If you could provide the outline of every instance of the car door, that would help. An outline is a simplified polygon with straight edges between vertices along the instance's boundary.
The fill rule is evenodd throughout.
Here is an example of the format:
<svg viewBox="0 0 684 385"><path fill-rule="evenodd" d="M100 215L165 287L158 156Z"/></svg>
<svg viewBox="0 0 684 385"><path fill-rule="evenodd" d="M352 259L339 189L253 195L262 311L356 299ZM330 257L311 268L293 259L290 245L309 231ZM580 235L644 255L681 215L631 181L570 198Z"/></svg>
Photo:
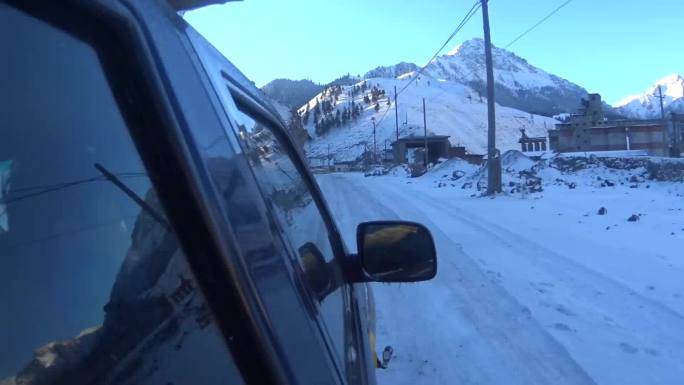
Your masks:
<svg viewBox="0 0 684 385"><path fill-rule="evenodd" d="M233 111L240 141L271 213L274 217L278 230L287 246L289 256L294 267L295 278L303 281L305 289L301 294L313 309L322 331L327 337L331 350L339 369L347 372L349 344L351 337L348 332L351 319L351 307L349 288L344 279L340 257L335 251L331 240L332 236L317 204L312 190L293 161L292 154L288 154L282 142L278 140L273 128L258 115L244 111L238 106L237 111Z"/></svg>
<svg viewBox="0 0 684 385"><path fill-rule="evenodd" d="M360 370L360 361L367 355L358 333L353 330L358 324L354 307L353 288L345 281L342 262L345 251L318 189L304 165L301 157L278 120L258 98L243 89L240 83L244 78L233 66L191 28L185 30L189 38L227 116L226 124L244 157L258 185L260 196L266 204L275 231L282 240L291 266L290 277L308 311L309 316L316 322L328 352L340 376L354 383L364 383L367 379L367 373Z"/></svg>

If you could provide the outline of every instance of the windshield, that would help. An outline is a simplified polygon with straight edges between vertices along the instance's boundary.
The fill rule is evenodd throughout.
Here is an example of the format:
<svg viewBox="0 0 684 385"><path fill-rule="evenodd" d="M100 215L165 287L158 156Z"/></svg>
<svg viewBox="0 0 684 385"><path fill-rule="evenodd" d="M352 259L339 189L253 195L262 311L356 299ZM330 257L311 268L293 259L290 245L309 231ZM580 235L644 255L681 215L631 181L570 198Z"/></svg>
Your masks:
<svg viewBox="0 0 684 385"><path fill-rule="evenodd" d="M373 284L377 315L377 352L391 344L394 354L385 370L376 370L379 384L677 384L684 378L684 162L681 158L684 121L684 89L681 17L684 7L682 1L451 1L366 2L249 1L187 12L183 17L258 86L281 115L314 172L349 250L356 250L356 226L363 221L401 219L422 223L433 233L438 255L438 274L433 280L409 285Z"/></svg>

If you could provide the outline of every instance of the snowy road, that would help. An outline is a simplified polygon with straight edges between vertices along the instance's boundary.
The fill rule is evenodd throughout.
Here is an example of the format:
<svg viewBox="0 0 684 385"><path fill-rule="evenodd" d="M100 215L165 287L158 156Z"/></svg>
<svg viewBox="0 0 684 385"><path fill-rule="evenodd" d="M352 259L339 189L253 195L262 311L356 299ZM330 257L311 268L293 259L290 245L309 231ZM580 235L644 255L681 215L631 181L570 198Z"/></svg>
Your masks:
<svg viewBox="0 0 684 385"><path fill-rule="evenodd" d="M680 300L684 285L680 282L684 269L665 249L648 258L638 247L623 248L630 243L599 242L593 232L604 224L571 226L561 215L579 214L584 207L562 207L564 200L545 199L533 203L504 197L493 200L471 198L441 189L427 189L407 183L406 179L366 178L356 174L328 174L318 178L349 249L355 250L355 225L364 220L400 218L424 223L430 228L437 244L439 273L434 280L426 283L375 286L378 315L378 344L392 344L396 355L389 370L378 372L380 384L677 384L684 376L684 308ZM527 219L531 207L537 215L554 213L547 223Z"/></svg>

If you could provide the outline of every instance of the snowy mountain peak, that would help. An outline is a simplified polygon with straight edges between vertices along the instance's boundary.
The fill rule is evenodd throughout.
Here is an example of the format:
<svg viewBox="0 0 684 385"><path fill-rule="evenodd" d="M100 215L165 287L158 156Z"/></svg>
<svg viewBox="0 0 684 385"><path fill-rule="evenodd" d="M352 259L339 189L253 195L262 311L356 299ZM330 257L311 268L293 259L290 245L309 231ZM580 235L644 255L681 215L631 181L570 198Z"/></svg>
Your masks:
<svg viewBox="0 0 684 385"><path fill-rule="evenodd" d="M452 56L456 55L460 53L473 52L471 51L479 52L483 52L484 48L484 40L481 38L473 38L465 41L448 52L444 56Z"/></svg>
<svg viewBox="0 0 684 385"><path fill-rule="evenodd" d="M646 89L643 93L629 96L617 102L615 106L619 112L631 118L641 119L648 118L655 118L660 116L660 109L658 97L658 87L660 86L664 97L663 104L667 113L672 112L680 112L684 111L684 79L679 73L675 73L662 78Z"/></svg>
<svg viewBox="0 0 684 385"><path fill-rule="evenodd" d="M550 115L566 112L573 111L579 100L587 94L586 90L577 85L534 66L529 63L523 58L508 50L492 46L497 98L497 102L503 105L530 112ZM428 64L425 70L426 74L434 78L452 81L468 85L478 92L484 92L485 86L485 67L484 40L480 38L473 38L465 41L444 55L438 57Z"/></svg>
<svg viewBox="0 0 684 385"><path fill-rule="evenodd" d="M659 80L653 85L646 90L646 93L657 93L657 87L660 85L664 96L675 98L680 98L684 97L684 78L680 75L678 73L674 73L663 78Z"/></svg>

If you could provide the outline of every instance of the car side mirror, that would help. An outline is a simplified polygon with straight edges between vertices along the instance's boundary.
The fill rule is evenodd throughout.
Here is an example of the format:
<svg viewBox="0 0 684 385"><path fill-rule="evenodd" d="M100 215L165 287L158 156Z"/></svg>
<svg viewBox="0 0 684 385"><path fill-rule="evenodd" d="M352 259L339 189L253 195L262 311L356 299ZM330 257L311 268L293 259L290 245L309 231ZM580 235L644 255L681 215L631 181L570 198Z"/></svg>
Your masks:
<svg viewBox="0 0 684 385"><path fill-rule="evenodd" d="M319 249L313 243L309 242L299 248L300 259L302 263L305 276L311 289L315 294L318 300L321 301L335 289L332 275L329 267Z"/></svg>
<svg viewBox="0 0 684 385"><path fill-rule="evenodd" d="M367 280L382 282L412 282L428 280L436 275L437 267L436 252L433 239L428 229L421 224L401 221L378 221L361 223L357 229L358 258Z"/></svg>

